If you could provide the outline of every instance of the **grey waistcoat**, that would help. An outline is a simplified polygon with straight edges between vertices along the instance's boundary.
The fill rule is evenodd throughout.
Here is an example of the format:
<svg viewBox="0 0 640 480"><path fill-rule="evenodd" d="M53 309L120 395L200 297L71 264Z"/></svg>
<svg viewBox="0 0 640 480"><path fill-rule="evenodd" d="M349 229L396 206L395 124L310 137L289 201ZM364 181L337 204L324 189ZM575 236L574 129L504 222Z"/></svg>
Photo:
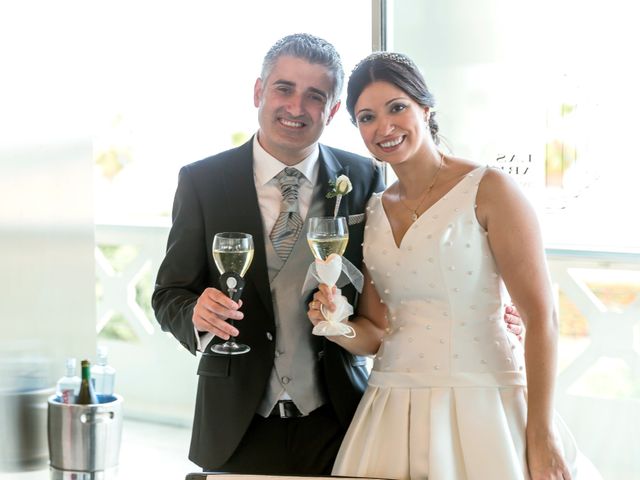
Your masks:
<svg viewBox="0 0 640 480"><path fill-rule="evenodd" d="M277 255L271 242L266 235L266 252L276 327L276 352L272 372L262 401L258 409L258 414L267 417L285 390L302 413L307 414L325 403L325 397L320 386L319 371L319 360L317 352L318 339L311 334L312 326L307 316L307 306L306 299L309 292L300 292L309 266L314 260L306 239L306 234L308 227L308 218L324 215L324 205L320 189L317 184L314 188L312 200L303 228L289 257L285 262Z"/></svg>

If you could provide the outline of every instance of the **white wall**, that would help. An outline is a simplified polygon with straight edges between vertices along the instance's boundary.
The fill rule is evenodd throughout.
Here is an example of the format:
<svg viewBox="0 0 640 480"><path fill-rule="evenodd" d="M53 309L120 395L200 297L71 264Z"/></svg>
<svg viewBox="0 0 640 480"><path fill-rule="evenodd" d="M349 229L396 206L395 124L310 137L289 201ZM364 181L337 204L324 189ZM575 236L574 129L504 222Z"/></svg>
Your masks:
<svg viewBox="0 0 640 480"><path fill-rule="evenodd" d="M87 139L60 139L55 143L48 141L35 141L20 145L0 145L0 316L3 352L22 357L34 355L51 359L53 369L46 373L51 383L62 374L64 357L71 356L93 358L95 349L95 294L91 182L91 142Z"/></svg>
<svg viewBox="0 0 640 480"><path fill-rule="evenodd" d="M93 250L93 211L91 123L89 93L91 86L86 60L89 47L83 40L90 26L47 2L21 2L5 2L0 7L0 62L3 72L0 82L0 308L0 358L26 358L37 354L51 360L53 368L46 375L52 382L63 373L63 358L68 355L93 358L95 350L95 288Z"/></svg>

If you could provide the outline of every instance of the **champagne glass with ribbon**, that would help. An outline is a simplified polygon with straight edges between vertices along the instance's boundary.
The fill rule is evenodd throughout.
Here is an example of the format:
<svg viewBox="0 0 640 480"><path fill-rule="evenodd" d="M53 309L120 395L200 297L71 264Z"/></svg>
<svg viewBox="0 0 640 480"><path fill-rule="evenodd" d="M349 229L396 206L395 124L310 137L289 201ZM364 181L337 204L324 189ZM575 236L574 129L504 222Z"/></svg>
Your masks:
<svg viewBox="0 0 640 480"><path fill-rule="evenodd" d="M307 236L308 243L315 258L315 272L319 280L331 287L335 286L343 268L343 255L347 246L349 238L347 222L345 217L314 217L309 219L309 226ZM353 314L353 308L338 289L333 302L337 307L332 313L322 305L320 310L326 320L318 323L313 329L313 333L317 335L344 335L350 337L355 335L352 327L341 322Z"/></svg>
<svg viewBox="0 0 640 480"><path fill-rule="evenodd" d="M220 273L220 285L222 289L233 301L238 302L241 296L245 283L243 278L250 265L253 258L254 248L252 235L239 232L225 232L214 235L212 250L214 261ZM211 349L214 353L228 355L244 354L250 351L250 347L237 342L234 336L225 342L213 345ZM230 324L234 325L234 319L229 319Z"/></svg>

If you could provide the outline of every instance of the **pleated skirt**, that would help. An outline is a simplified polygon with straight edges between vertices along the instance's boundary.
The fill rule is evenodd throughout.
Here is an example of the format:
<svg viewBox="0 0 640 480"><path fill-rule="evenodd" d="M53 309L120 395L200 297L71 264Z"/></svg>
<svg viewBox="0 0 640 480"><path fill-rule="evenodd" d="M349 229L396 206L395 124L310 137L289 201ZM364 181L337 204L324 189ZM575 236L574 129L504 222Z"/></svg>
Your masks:
<svg viewBox="0 0 640 480"><path fill-rule="evenodd" d="M448 382L446 378L438 378L436 382L425 379L431 386L421 386L426 382L423 375L408 375L383 373L373 371L368 386L339 452L332 475L398 479L463 480L528 480L525 437L527 407L525 380L509 381L510 385L497 385L499 379L473 378L474 374ZM577 479L576 464L578 452L572 435L559 416L555 414L554 427L562 446L565 459L573 470L573 477Z"/></svg>

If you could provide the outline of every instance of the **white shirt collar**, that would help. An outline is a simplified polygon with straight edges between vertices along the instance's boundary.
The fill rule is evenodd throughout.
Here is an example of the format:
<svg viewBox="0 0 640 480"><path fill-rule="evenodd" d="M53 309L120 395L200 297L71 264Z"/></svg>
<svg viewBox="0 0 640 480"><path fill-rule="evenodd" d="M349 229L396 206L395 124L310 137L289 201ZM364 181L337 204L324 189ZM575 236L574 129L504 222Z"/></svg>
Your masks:
<svg viewBox="0 0 640 480"><path fill-rule="evenodd" d="M264 185L270 181L281 171L288 166L277 159L267 152L260 144L258 140L257 132L253 140L254 173L256 185ZM305 179L311 183L311 185L315 185L317 179L319 167L318 158L319 160L319 148L317 144L311 154L292 167L297 169L304 175Z"/></svg>

